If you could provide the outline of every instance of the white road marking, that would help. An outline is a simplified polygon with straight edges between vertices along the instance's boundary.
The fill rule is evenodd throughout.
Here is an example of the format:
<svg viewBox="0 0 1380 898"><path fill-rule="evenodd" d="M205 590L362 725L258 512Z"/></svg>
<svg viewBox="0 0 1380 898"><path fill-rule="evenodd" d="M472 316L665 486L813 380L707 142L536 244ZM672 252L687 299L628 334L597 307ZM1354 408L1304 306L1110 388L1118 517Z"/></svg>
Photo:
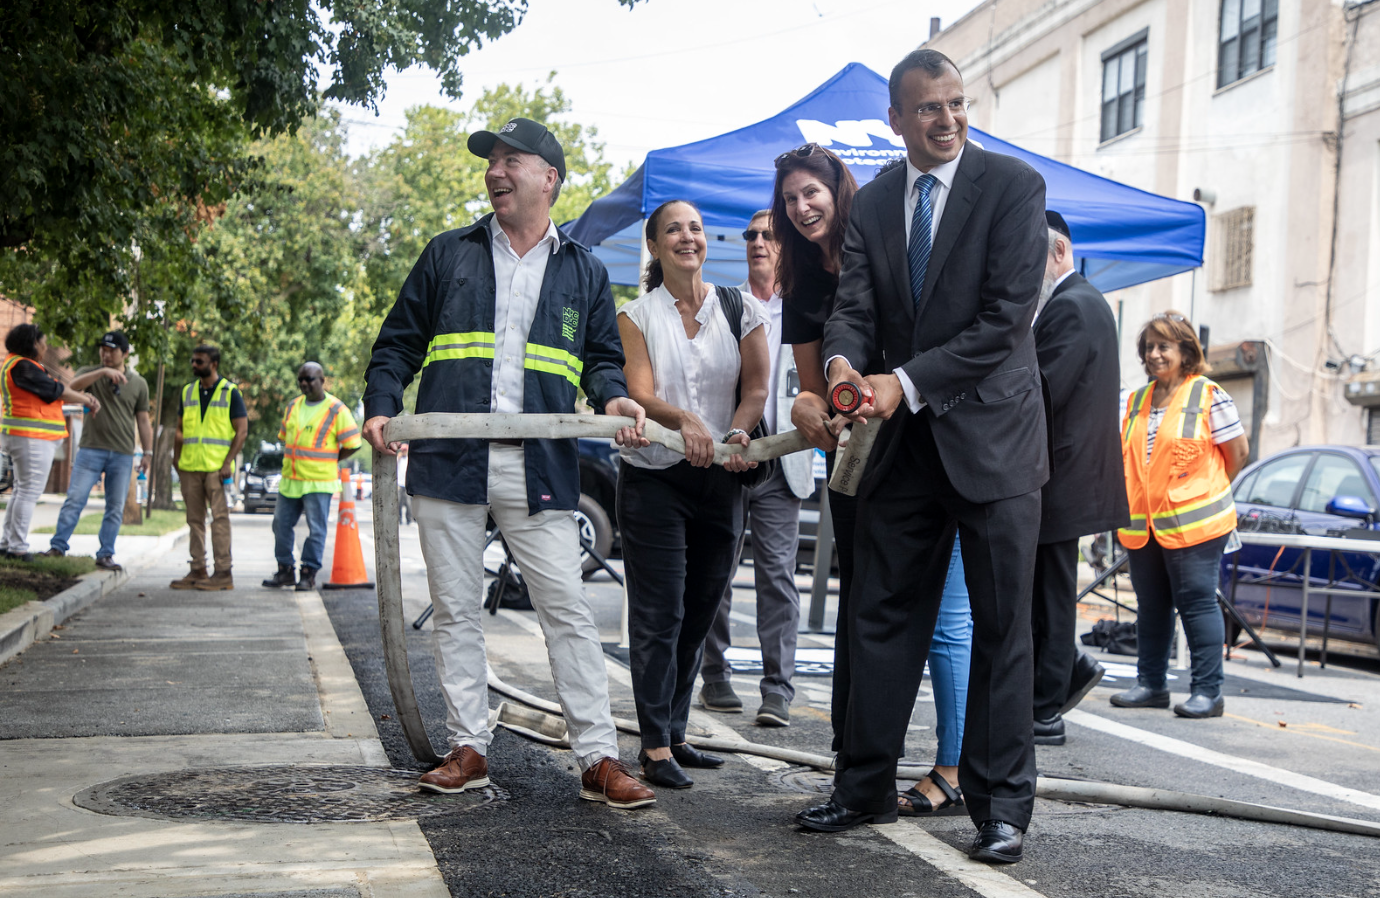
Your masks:
<svg viewBox="0 0 1380 898"><path fill-rule="evenodd" d="M1252 760L1234 756L1171 737L1161 735L1107 719L1085 711L1073 710L1064 715L1067 721L1169 753L1243 774L1264 779L1300 790L1347 802L1380 811L1380 795L1354 789Z"/></svg>
<svg viewBox="0 0 1380 898"><path fill-rule="evenodd" d="M873 831L883 836L985 898L1045 898L1042 894L1004 873L999 868L971 860L948 844L935 837L916 824L909 821L870 827Z"/></svg>

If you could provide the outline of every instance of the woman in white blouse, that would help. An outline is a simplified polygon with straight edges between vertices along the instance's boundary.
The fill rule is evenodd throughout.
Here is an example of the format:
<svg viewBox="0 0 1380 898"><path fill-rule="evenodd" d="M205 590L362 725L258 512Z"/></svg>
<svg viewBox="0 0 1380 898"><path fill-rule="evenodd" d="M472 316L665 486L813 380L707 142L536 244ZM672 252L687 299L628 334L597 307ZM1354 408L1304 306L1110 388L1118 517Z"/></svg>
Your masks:
<svg viewBox="0 0 1380 898"><path fill-rule="evenodd" d="M761 419L768 390L769 356L761 302L743 302L738 341L724 312L718 291L701 277L707 246L699 210L688 202L672 201L657 208L647 220L647 243L652 259L644 280L647 292L621 309L618 320L630 396L644 407L649 418L683 435L685 457L659 446L622 450L617 502L628 596L631 673L643 747L639 757L644 777L658 785L680 789L694 784L681 767L719 767L724 759L698 752L685 743L686 723L703 644L731 575L741 523L742 494L737 474L749 466L739 455L720 468L713 465L713 448L719 442L748 446L748 434Z"/></svg>

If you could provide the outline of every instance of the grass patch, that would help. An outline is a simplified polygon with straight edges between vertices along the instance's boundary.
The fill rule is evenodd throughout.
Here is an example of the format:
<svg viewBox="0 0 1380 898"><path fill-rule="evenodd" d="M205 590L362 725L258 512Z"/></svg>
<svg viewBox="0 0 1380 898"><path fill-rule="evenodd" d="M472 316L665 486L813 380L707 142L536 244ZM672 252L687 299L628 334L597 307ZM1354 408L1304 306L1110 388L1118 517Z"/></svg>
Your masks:
<svg viewBox="0 0 1380 898"><path fill-rule="evenodd" d="M0 557L0 583L4 580L4 574L12 572L21 572L36 573L64 579L76 578L95 570L95 559L88 556L49 557L36 554L33 562L24 562L17 559Z"/></svg>
<svg viewBox="0 0 1380 898"><path fill-rule="evenodd" d="M164 510L154 509L142 523L137 525L124 524L119 531L120 535L136 536L141 535L159 536L177 529L185 525L185 510ZM74 535L97 535L101 526L102 514L98 512L92 512L81 517L74 531ZM51 534L55 532L55 527L33 528L34 534Z"/></svg>
<svg viewBox="0 0 1380 898"><path fill-rule="evenodd" d="M31 590L20 588L4 586L0 586L0 615L37 598L36 593Z"/></svg>

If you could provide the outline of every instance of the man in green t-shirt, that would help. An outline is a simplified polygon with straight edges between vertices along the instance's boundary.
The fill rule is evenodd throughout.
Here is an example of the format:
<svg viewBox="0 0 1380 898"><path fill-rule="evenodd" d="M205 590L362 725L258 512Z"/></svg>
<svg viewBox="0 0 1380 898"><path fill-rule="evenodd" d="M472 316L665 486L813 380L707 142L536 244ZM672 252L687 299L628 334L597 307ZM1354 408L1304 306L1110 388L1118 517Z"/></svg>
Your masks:
<svg viewBox="0 0 1380 898"><path fill-rule="evenodd" d="M84 416L78 452L73 462L68 491L46 556L62 556L70 549L69 540L94 486L104 475L105 487L105 510L100 529L96 565L105 570L120 570L121 566L113 561L115 540L121 527L133 465L136 429L143 453L140 463L140 472L148 471L152 450L152 432L149 413L149 393L146 381L126 364L131 346L123 332L113 331L104 335L98 342L101 365L80 368L70 385L75 390L87 390L100 400L101 414Z"/></svg>

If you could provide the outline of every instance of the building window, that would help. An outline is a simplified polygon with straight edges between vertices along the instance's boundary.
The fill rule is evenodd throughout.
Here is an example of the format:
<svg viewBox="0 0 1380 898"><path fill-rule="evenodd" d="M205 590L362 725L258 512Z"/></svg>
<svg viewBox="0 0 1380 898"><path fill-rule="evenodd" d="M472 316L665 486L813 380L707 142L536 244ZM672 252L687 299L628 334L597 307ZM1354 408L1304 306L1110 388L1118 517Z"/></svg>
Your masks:
<svg viewBox="0 0 1380 898"><path fill-rule="evenodd" d="M1103 142L1142 126L1145 101L1148 34L1148 28L1102 53L1103 73L1101 138Z"/></svg>
<svg viewBox="0 0 1380 898"><path fill-rule="evenodd" d="M1276 55L1278 0L1222 0L1220 30L1218 87L1223 87L1274 64Z"/></svg>
<svg viewBox="0 0 1380 898"><path fill-rule="evenodd" d="M1212 269L1211 290L1221 291L1250 286L1252 281L1253 231L1254 207L1242 207L1213 217L1213 230L1214 256Z"/></svg>

